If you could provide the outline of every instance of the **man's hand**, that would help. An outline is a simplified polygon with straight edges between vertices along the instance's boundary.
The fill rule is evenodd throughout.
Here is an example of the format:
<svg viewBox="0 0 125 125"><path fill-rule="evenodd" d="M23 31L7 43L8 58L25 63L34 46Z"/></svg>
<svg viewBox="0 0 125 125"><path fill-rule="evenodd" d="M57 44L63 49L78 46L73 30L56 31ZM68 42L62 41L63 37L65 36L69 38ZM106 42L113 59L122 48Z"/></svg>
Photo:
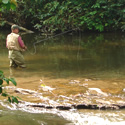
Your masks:
<svg viewBox="0 0 125 125"><path fill-rule="evenodd" d="M24 49L27 50L27 46L24 46Z"/></svg>
<svg viewBox="0 0 125 125"><path fill-rule="evenodd" d="M27 46L23 45L25 46L22 47L24 52L25 51L27 50Z"/></svg>

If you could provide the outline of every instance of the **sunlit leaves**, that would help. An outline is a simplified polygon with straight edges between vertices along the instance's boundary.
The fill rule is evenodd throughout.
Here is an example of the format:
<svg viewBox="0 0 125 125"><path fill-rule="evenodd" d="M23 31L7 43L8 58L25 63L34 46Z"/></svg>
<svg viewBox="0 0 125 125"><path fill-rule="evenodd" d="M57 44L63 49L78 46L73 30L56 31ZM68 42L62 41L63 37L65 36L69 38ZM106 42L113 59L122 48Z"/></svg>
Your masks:
<svg viewBox="0 0 125 125"><path fill-rule="evenodd" d="M3 3L6 4L11 0L2 0Z"/></svg>
<svg viewBox="0 0 125 125"><path fill-rule="evenodd" d="M93 5L92 8L100 8L100 4L98 3L97 3Z"/></svg>
<svg viewBox="0 0 125 125"><path fill-rule="evenodd" d="M16 5L17 5L17 0L11 0L10 2Z"/></svg>
<svg viewBox="0 0 125 125"><path fill-rule="evenodd" d="M2 0L2 3L5 4L12 3L16 5L17 5L17 1L15 0Z"/></svg>
<svg viewBox="0 0 125 125"><path fill-rule="evenodd" d="M15 9L17 5L17 1L15 0L2 0L0 6L0 11L3 11L7 9L8 10L14 10Z"/></svg>

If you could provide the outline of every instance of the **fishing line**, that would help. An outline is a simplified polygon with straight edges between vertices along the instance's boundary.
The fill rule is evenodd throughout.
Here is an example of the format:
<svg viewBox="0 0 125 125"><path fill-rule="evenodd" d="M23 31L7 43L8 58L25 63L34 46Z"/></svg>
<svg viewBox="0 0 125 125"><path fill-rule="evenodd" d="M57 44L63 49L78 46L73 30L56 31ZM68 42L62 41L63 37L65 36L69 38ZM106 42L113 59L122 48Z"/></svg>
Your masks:
<svg viewBox="0 0 125 125"><path fill-rule="evenodd" d="M56 37L67 33L77 29L76 27L75 29L69 30L55 35L44 39L38 41L34 43L33 42L34 51L33 53L31 52L30 51L27 47L28 52L32 55L35 55L36 53L36 44L40 43L47 40L51 39Z"/></svg>

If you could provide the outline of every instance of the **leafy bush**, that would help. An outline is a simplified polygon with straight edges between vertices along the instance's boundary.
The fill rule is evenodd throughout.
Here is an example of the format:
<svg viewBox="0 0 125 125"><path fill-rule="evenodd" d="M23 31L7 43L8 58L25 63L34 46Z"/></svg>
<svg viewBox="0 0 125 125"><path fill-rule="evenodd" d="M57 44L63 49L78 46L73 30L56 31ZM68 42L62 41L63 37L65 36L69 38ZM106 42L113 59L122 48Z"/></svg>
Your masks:
<svg viewBox="0 0 125 125"><path fill-rule="evenodd" d="M53 1L51 0L17 0L18 5L16 9L9 11L4 10L2 15L6 20L11 21L20 25L24 26L28 28L34 28L42 32L49 32L51 33L57 31L62 31L77 28L83 31L87 30L98 31L100 32L105 31L121 30L121 26L123 30L124 29L125 21L125 10L124 8L125 4L125 0L64 0L66 1L60 0Z"/></svg>
<svg viewBox="0 0 125 125"><path fill-rule="evenodd" d="M14 10L15 9L17 5L16 0L0 0L0 11L3 11L5 9L10 10L10 9Z"/></svg>
<svg viewBox="0 0 125 125"><path fill-rule="evenodd" d="M10 82L14 84L13 85L17 86L15 85L17 85L16 81L12 78L6 78L3 73L4 72L0 71L0 92L1 96L6 97L8 97L8 100L11 104L11 101L13 103L15 103L13 102L18 103L18 99L16 98L19 98L8 94L5 90L4 87L8 85L9 85ZM6 83L7 84L3 84L4 80Z"/></svg>

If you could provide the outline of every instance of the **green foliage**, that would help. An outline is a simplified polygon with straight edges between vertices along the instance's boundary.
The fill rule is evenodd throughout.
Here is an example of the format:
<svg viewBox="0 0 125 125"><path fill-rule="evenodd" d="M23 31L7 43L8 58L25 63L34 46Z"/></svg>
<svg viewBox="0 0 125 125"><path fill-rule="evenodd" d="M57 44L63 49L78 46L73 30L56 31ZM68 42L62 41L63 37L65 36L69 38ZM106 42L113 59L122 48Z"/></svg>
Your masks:
<svg viewBox="0 0 125 125"><path fill-rule="evenodd" d="M13 79L15 78L6 78L3 73L4 72L0 71L0 92L1 96L6 97L8 97L8 100L11 104L11 102L14 103L18 103L18 99L17 98L19 97L12 96L7 93L4 89L5 86L9 85L10 81L12 83L14 83L12 84L16 86L17 84L15 80ZM6 85L4 84L3 83L4 80L7 84Z"/></svg>
<svg viewBox="0 0 125 125"><path fill-rule="evenodd" d="M17 4L18 4L17 8L15 10L7 11L4 9L2 17L3 16L7 20L29 28L34 28L42 32L48 32L52 33L56 31L62 31L77 28L83 31L87 30L98 31L100 32L105 31L119 30L122 26L123 31L125 28L125 10L124 8L125 4L125 0L64 0L66 1L60 0L54 0L56 1L48 0L49 1L43 0L17 0ZM8 2L9 0L4 0L4 4Z"/></svg>
<svg viewBox="0 0 125 125"><path fill-rule="evenodd" d="M4 11L5 9L10 10L10 9L14 10L15 9L17 4L16 5L16 0L0 0L0 11Z"/></svg>

